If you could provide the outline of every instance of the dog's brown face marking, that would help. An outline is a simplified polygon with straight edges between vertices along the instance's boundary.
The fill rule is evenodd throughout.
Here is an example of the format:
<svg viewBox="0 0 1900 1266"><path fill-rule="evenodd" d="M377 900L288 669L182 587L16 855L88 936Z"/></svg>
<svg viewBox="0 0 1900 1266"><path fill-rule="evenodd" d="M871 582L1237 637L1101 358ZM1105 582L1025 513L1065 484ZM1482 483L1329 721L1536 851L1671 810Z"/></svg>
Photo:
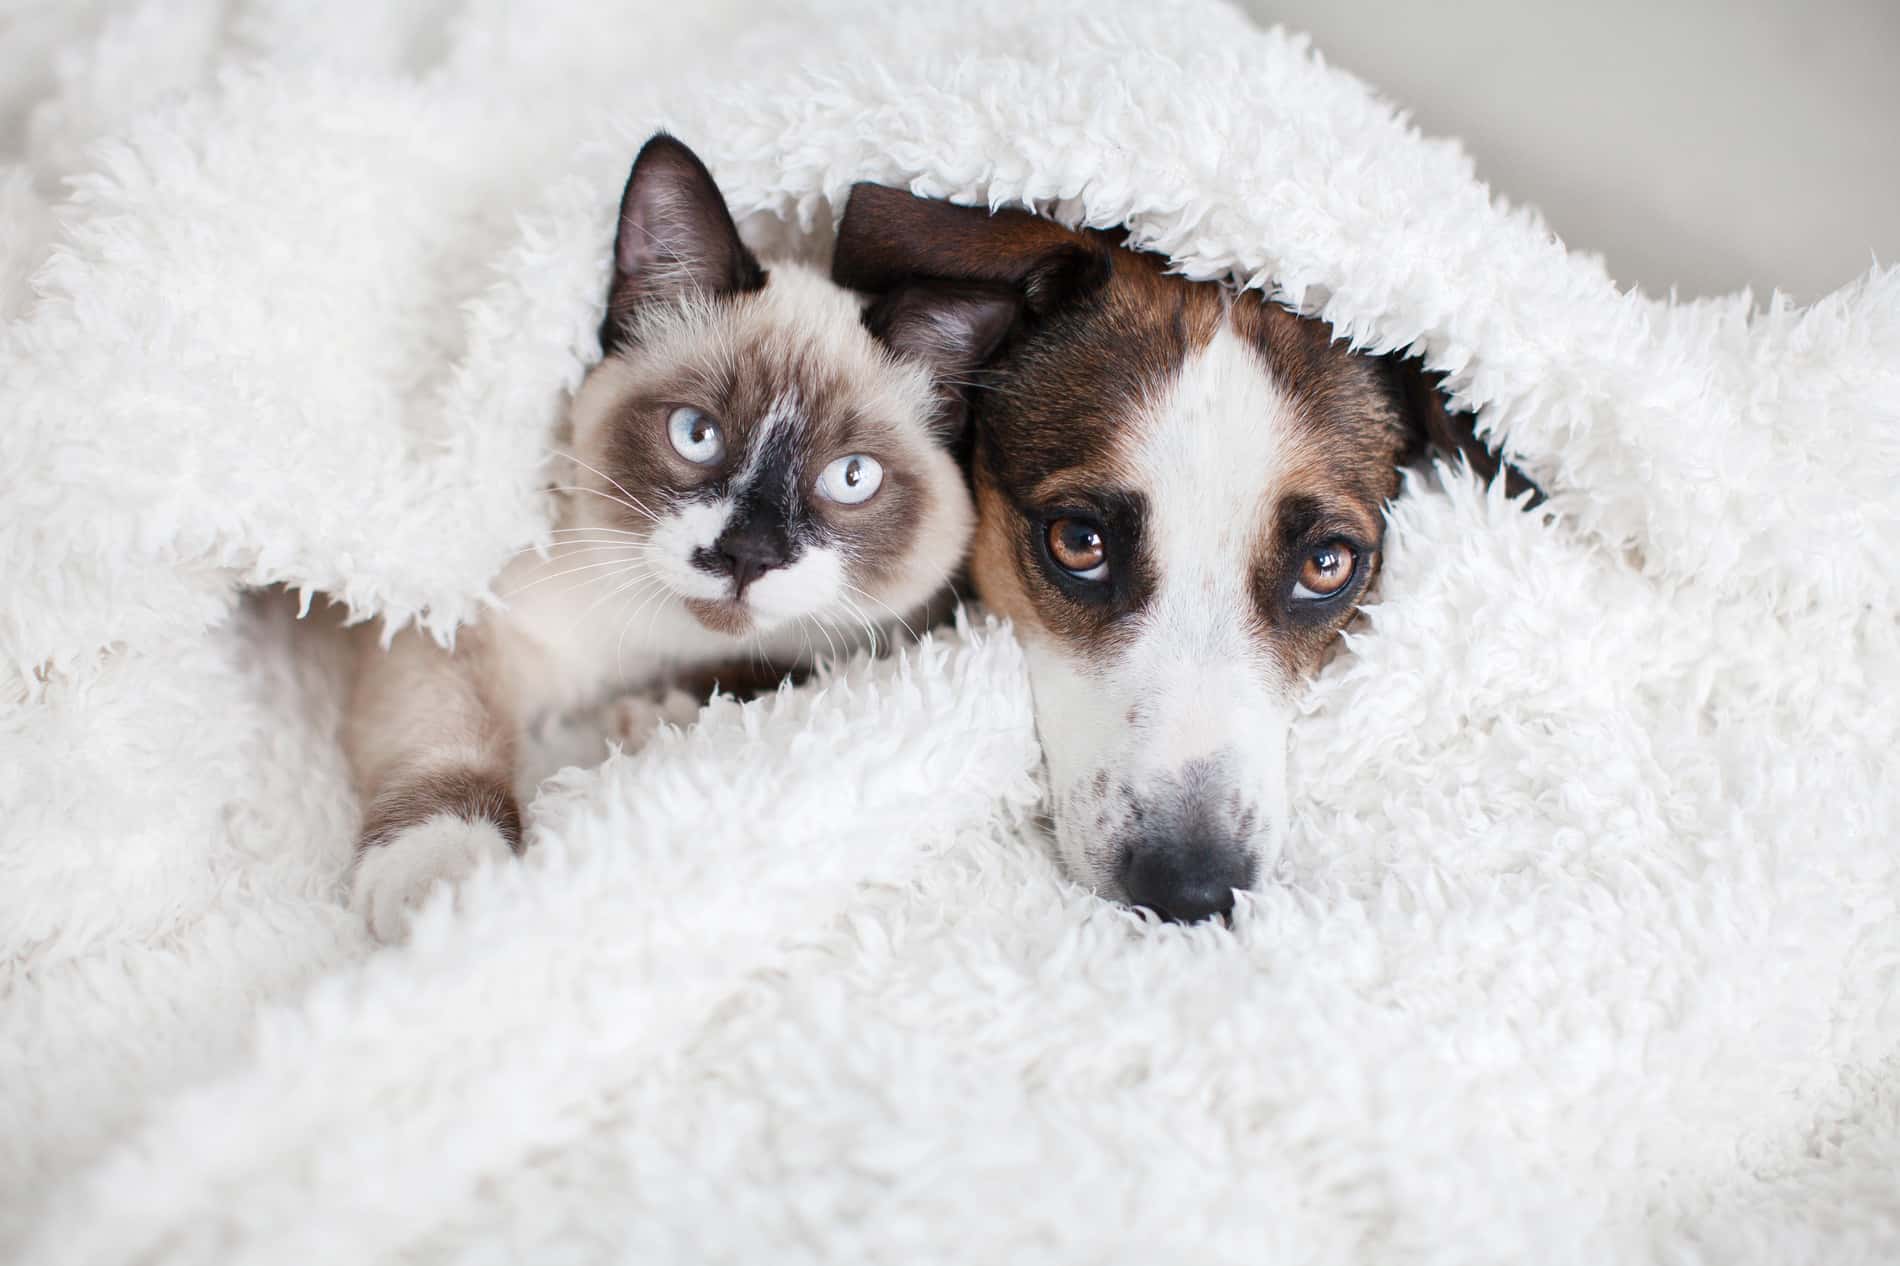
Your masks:
<svg viewBox="0 0 1900 1266"><path fill-rule="evenodd" d="M1350 563L1350 587L1361 587L1376 568L1382 503L1397 490L1397 459L1409 439L1381 363L1356 356L1331 341L1325 327L1247 294L1238 296L1165 274L1153 257L1106 246L1111 265L1101 289L1054 313L1014 350L980 405L975 479L981 520L973 561L979 594L1020 623L1044 629L1089 662L1109 658L1152 592L1157 559L1143 545L1144 528L1153 513L1151 474L1142 468L1140 438L1192 357L1204 354L1222 330L1246 345L1289 404L1273 508L1257 520L1252 611L1258 639L1293 679L1313 670L1353 608L1333 602L1319 619L1285 601L1302 568L1333 539ZM1070 510L1099 526L1113 556L1107 584L1077 583L1046 546L1048 530Z"/></svg>
<svg viewBox="0 0 1900 1266"><path fill-rule="evenodd" d="M1022 318L975 398L972 475L979 515L971 572L979 596L1014 622L1024 642L1052 789L1057 839L1070 868L1104 892L1186 919L1228 908L1232 889L1249 887L1280 841L1287 811L1285 748L1297 684L1317 667L1377 571L1385 501L1398 490L1398 465L1419 445L1420 430L1391 366L1333 342L1327 328L1260 299L1167 275L1158 259L1123 249L1106 235L1073 232L1018 211L991 215L860 185L841 225L834 275L869 290L950 282L1005 287L1020 297Z"/></svg>
<svg viewBox="0 0 1900 1266"><path fill-rule="evenodd" d="M1104 891L1186 918L1218 908L1257 874L1284 829L1284 744L1294 687L1318 666L1377 569L1385 500L1397 490L1397 462L1410 439L1384 367L1329 341L1324 327L1261 301L1164 274L1152 258L1109 247L1107 280L1023 332L978 402L973 476L980 518L971 567L978 595L1016 622L1028 648L1056 802L1057 837L1070 864Z"/></svg>

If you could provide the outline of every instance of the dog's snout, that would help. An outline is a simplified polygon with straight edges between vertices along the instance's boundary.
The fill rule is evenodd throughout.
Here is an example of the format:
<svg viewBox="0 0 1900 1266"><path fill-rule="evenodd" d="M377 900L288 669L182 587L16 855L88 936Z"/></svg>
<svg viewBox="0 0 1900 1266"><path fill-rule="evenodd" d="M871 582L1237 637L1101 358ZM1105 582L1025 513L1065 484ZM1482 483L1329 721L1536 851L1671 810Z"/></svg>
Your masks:
<svg viewBox="0 0 1900 1266"><path fill-rule="evenodd" d="M1231 913L1235 891L1252 887L1258 869L1254 855L1242 841L1204 838L1191 835L1140 839L1124 850L1119 880L1129 903L1150 909L1168 921L1191 922Z"/></svg>
<svg viewBox="0 0 1900 1266"><path fill-rule="evenodd" d="M1248 782L1232 752L1224 751L1188 763L1137 788L1122 786L1125 810L1112 877L1125 900L1175 922L1194 922L1232 912L1235 891L1252 888L1264 855L1261 846L1265 837L1257 798L1243 790Z"/></svg>

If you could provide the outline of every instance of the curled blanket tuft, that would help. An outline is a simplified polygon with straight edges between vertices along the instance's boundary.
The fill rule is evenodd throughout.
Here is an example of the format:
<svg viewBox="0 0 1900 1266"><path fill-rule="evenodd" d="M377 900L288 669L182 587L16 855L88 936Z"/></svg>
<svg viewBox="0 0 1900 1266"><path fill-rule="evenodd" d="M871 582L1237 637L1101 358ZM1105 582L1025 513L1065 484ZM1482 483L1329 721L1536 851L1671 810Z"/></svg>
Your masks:
<svg viewBox="0 0 1900 1266"><path fill-rule="evenodd" d="M1900 1252L1900 1003L1900 778L1900 273L1879 270L1812 307L1648 299L1488 195L1466 161L1294 38L1202 1L745 6L179 0L46 8L0 35L0 64L42 68L0 87L0 675L0 1257L44 1263L602 1259L1078 1261L1521 1262L1889 1262ZM1036 747L1017 647L976 618L894 658L867 662L543 786L530 863L484 875L459 911L427 910L411 946L375 955L339 897L355 816L337 747L337 667L270 585L448 633L481 610L502 559L546 530L538 460L593 347L616 187L638 138L664 123L705 155L762 248L822 255L849 184L862 178L1129 231L1194 276L1262 286L1368 349L1414 348L1550 495L1546 520L1443 468L1396 504L1379 604L1312 688L1294 735L1295 822L1278 872L1226 928L1154 926L1096 901L1057 874L1034 829Z"/></svg>

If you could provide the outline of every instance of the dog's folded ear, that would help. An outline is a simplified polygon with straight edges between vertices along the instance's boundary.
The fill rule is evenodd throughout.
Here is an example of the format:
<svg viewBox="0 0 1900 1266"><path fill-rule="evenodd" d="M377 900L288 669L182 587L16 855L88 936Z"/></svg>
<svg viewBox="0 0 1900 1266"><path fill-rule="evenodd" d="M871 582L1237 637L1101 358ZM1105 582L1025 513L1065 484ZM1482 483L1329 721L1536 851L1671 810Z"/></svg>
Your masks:
<svg viewBox="0 0 1900 1266"><path fill-rule="evenodd" d="M1029 318L1043 316L1103 284L1111 273L1112 257L1104 245L1089 236L1019 209L988 210L918 197L900 189L864 182L854 186L839 228L832 270L834 281L852 289L880 293L908 282L929 280L1003 287L1014 294Z"/></svg>
<svg viewBox="0 0 1900 1266"><path fill-rule="evenodd" d="M952 444L960 439L967 423L969 390L976 385L975 377L1007 335L1018 316L1019 298L1014 290L1006 286L934 281L905 282L885 291L864 313L863 322L872 334L899 356L921 362L931 370L940 402L933 428L944 443Z"/></svg>
<svg viewBox="0 0 1900 1266"><path fill-rule="evenodd" d="M1545 500L1543 492L1530 478L1484 443L1475 430L1475 415L1452 411L1442 387L1444 374L1425 370L1421 359L1394 352L1385 358L1402 402L1414 442L1403 460L1408 464L1434 452L1450 457L1461 455L1487 485L1502 476L1507 496L1516 498L1528 491L1531 495L1526 507L1533 507Z"/></svg>

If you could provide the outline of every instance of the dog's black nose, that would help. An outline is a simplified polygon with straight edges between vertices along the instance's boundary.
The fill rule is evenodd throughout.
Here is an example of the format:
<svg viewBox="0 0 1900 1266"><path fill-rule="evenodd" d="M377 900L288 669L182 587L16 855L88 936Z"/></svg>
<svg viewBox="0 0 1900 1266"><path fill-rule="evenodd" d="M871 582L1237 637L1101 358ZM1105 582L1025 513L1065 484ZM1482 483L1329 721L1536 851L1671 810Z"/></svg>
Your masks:
<svg viewBox="0 0 1900 1266"><path fill-rule="evenodd" d="M1224 917L1232 911L1235 891L1249 888L1254 882L1257 864L1251 853L1237 844L1190 839L1152 839L1134 843L1123 855L1119 878L1130 903L1150 909L1168 921L1194 922L1218 915Z"/></svg>
<svg viewBox="0 0 1900 1266"><path fill-rule="evenodd" d="M731 574L735 587L735 596L742 596L749 585L764 574L789 562L789 549L784 533L777 528L752 524L726 529L715 541L712 560L715 568Z"/></svg>

